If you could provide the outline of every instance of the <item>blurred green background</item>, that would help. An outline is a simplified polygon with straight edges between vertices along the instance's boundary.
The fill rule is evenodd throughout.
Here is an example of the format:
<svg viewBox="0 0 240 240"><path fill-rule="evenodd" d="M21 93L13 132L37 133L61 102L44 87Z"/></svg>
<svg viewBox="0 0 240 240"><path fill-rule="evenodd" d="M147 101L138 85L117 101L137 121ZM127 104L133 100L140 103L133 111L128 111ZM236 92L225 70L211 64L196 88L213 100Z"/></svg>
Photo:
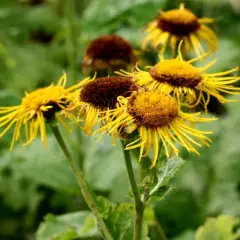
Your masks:
<svg viewBox="0 0 240 240"><path fill-rule="evenodd" d="M75 228L86 227L86 222L72 219L69 223L68 213L85 210L81 213L77 213L76 219L83 219L88 216L87 207L79 193L78 187L69 167L51 134L48 135L48 149L44 148L39 140L34 141L31 145L23 150L19 145L13 151L9 152L10 133L0 139L0 240L26 240L37 239L41 240L54 239L71 239L57 236L59 232L65 232L68 224ZM239 145L240 127L240 102L228 104L224 107L212 101L211 110L219 115L219 121L204 125L203 128L214 131L212 147L200 149L201 157L183 151L181 157L187 161L174 180L176 188L162 201L155 204L154 209L157 218L168 238L175 240L193 240L197 228L202 225L208 216L216 216L224 214L240 217L240 149ZM68 31L67 20L65 16L67 0L0 0L0 102L2 106L18 104L25 90L30 91L49 84L53 81L57 81L64 71L69 72L68 56L69 50L66 38ZM212 26L219 37L219 49L215 56L209 57L208 61L214 57L218 59L217 64L209 71L223 71L237 66L240 62L240 2L236 0L192 0L186 1L166 0L75 0L74 24L76 41L77 80L82 79L81 67L82 59L86 48L91 40L104 34L116 33L127 39L138 49L144 36L144 26L156 16L160 9L166 9L177 8L181 1L199 17L212 17L217 20ZM80 144L74 134L69 134L63 130L68 142L72 144L74 151L84 149L83 160L86 176L91 186L96 192L116 203L133 201L128 197L129 186L120 148L111 146L111 141L107 137L99 144L97 140L92 137L83 136ZM91 228L81 239L96 239L96 229ZM59 218L52 215L45 218L48 224L42 224L36 236L37 229L48 213L56 215L68 214Z"/></svg>

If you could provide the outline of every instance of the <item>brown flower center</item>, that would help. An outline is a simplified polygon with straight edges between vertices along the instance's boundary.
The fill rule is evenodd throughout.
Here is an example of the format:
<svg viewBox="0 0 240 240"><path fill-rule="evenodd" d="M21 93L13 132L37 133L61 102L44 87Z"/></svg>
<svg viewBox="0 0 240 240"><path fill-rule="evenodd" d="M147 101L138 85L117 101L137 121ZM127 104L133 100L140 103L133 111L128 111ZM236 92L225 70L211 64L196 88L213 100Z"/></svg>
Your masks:
<svg viewBox="0 0 240 240"><path fill-rule="evenodd" d="M131 44L126 40L119 36L115 35L107 35L98 38L91 42L87 50L86 54L88 58L97 59L108 61L116 59L125 61L130 63L132 60L133 50Z"/></svg>
<svg viewBox="0 0 240 240"><path fill-rule="evenodd" d="M162 83L167 83L174 86L179 87L184 87L193 88L197 86L202 79L202 77L200 71L189 63L185 62L185 61L173 59L174 60L165 60L161 62L160 62L151 69L149 71L150 75L156 80Z"/></svg>
<svg viewBox="0 0 240 240"><path fill-rule="evenodd" d="M140 93L134 93L130 98L128 104L127 110L129 114L133 116L137 123L142 126L153 128L162 127L168 124L174 120L178 115L178 106L176 100L169 95L164 93L150 92L142 92Z"/></svg>
<svg viewBox="0 0 240 240"><path fill-rule="evenodd" d="M84 87L83 88L80 93L80 100L91 104L95 107L103 110L108 108L112 109L115 108L117 101L118 96L130 97L128 96L130 96L132 92L137 90L137 86L132 82L131 78L119 76L114 76L110 77L106 77L98 78L95 80L89 83Z"/></svg>
<svg viewBox="0 0 240 240"><path fill-rule="evenodd" d="M159 28L163 31L169 32L175 35L182 36L186 36L193 32L195 32L200 26L198 19L192 12L186 9L174 9L163 13L159 18L157 23Z"/></svg>

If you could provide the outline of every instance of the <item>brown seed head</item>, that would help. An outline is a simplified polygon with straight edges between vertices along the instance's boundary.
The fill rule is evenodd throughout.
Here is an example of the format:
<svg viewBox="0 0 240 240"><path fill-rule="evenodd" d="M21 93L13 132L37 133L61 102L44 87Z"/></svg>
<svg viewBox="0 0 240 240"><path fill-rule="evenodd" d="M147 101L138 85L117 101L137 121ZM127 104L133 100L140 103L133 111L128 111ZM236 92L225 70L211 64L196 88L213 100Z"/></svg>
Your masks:
<svg viewBox="0 0 240 240"><path fill-rule="evenodd" d="M138 88L134 82L132 82L131 78L127 77L119 76L113 76L111 77L104 77L98 78L95 80L89 83L84 87L83 88L80 93L80 101L86 102L93 105L93 106L102 110L109 109L107 108L112 109L116 107L117 99L120 96L129 97L133 91L137 91Z"/></svg>
<svg viewBox="0 0 240 240"><path fill-rule="evenodd" d="M130 64L135 64L136 61L131 44L126 40L119 36L115 35L107 35L98 38L92 41L88 47L83 62L83 66L84 72L88 65L92 67L94 71L99 71L104 69L117 70L121 68L126 69L126 66Z"/></svg>

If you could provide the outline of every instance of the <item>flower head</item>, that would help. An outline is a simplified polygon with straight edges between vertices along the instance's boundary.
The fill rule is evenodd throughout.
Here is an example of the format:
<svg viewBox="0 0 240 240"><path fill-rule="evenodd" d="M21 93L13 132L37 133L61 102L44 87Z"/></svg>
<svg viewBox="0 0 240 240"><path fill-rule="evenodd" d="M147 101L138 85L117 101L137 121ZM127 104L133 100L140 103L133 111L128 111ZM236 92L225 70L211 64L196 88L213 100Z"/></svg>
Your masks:
<svg viewBox="0 0 240 240"><path fill-rule="evenodd" d="M94 72L98 72L103 71L112 72L116 70L122 69L126 69L130 66L134 65L136 61L132 46L128 41L121 37L117 35L106 35L96 39L92 41L88 47L85 55L83 61L83 72L88 73L90 68Z"/></svg>
<svg viewBox="0 0 240 240"><path fill-rule="evenodd" d="M240 94L240 88L233 86L232 83L237 82L240 78L240 77L230 76L226 76L239 70L239 66L231 70L217 73L207 73L206 70L216 63L216 59L205 66L198 68L192 65L192 63L206 56L207 54L202 55L188 61L184 61L179 46L179 54L177 58L169 60L165 60L162 55L159 63L152 67L147 71L143 71L137 68L131 73L123 71L118 73L122 75L132 77L135 82L140 86L144 85L150 90L158 90L162 91L173 92L173 95L180 100L185 96L189 107L193 107L197 105L201 102L204 104L205 110L210 100L210 95L214 96L222 103L229 101L223 94L225 93L232 94Z"/></svg>
<svg viewBox="0 0 240 240"><path fill-rule="evenodd" d="M102 112L105 111L107 112L104 115L106 121L108 118L108 111L114 109L117 103L117 98L120 96L129 97L133 91L137 90L136 84L129 77L115 76L110 77L104 77L98 78L94 80L89 81L80 91L76 105L78 107L80 107L80 113L84 112L85 118L85 123L84 130L88 136L89 135L94 125L97 121L99 116L103 116Z"/></svg>
<svg viewBox="0 0 240 240"><path fill-rule="evenodd" d="M67 127L67 126L62 117L57 113L61 111L66 109L69 104L73 99L73 91L79 87L80 87L82 83L77 84L69 88L65 88L66 82L66 75L64 74L58 81L57 85L52 84L47 87L38 89L30 93L26 93L22 100L21 104L17 106L1 107L0 108L0 127L5 126L5 129L1 132L0 137L2 137L11 127L15 125L11 146L11 150L16 141L22 140L21 134L21 130L24 126L25 132L25 136L26 142L24 145L31 143L37 136L40 131L41 139L46 146L46 139L45 120L52 121L56 117L63 125ZM71 114L67 116L71 119Z"/></svg>
<svg viewBox="0 0 240 240"><path fill-rule="evenodd" d="M179 151L175 145L177 143L183 146L190 152L194 152L199 154L195 146L201 146L201 143L207 146L210 141L205 135L212 133L195 129L186 123L185 120L191 123L198 122L208 122L216 119L208 119L199 117L199 113L185 113L181 111L176 100L167 93L157 92L136 92L127 99L123 97L119 98L120 105L112 114L116 119L103 127L97 131L103 132L108 131L109 134L114 136L118 134L118 129L123 127L130 133L137 130L139 134L139 138L127 145L126 150L137 148L140 147L140 154L139 159L148 155L153 148L152 166L155 166L159 153L159 140L163 145L168 158L170 155L170 150L174 152L177 156Z"/></svg>
<svg viewBox="0 0 240 240"><path fill-rule="evenodd" d="M145 48L147 43L150 41L154 48L156 48L160 45L162 45L162 52L164 52L166 47L169 43L172 50L173 55L175 54L175 50L178 43L183 39L183 47L186 52L193 50L199 55L204 52L201 44L200 40L204 39L207 43L210 51L213 52L217 49L217 38L214 32L208 27L205 24L213 22L213 20L209 18L197 18L197 16L189 10L185 8L183 4L181 4L179 9L175 9L160 13L159 17L157 19L150 23L147 29L148 34L143 43L143 48Z"/></svg>

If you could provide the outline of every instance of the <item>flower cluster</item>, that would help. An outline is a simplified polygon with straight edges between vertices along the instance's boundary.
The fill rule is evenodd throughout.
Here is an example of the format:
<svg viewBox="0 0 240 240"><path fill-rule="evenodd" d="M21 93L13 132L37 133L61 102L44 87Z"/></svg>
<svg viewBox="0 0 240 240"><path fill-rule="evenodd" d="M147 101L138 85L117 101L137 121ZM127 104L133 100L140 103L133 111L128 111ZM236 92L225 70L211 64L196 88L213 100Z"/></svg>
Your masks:
<svg viewBox="0 0 240 240"><path fill-rule="evenodd" d="M152 167L155 166L162 148L167 157L179 153L178 145L180 145L189 151L199 154L197 147L204 145L208 146L211 141L208 136L213 132L200 130L195 128L195 123L213 121L217 118L200 117L201 112L194 112L196 106L203 105L206 110L211 96L215 97L222 103L229 101L225 94L240 94L240 88L233 86L240 78L229 74L239 71L238 67L228 71L213 73L206 72L216 61L211 62L201 67L194 67L194 63L199 60L204 60L205 56L200 40L205 39L209 46L210 51L215 51L217 44L217 38L214 32L204 24L214 22L208 18L198 19L191 11L186 9L181 5L179 9L162 12L158 18L150 24L147 30L149 34L143 42L144 48L147 42L151 42L154 47L161 46L160 61L153 66L149 66L142 70L135 66L132 71L128 72L129 66L135 64L136 58L132 46L124 39L115 35L107 35L94 40L89 46L83 61L83 69L87 74L90 67L95 73L105 69L109 73L116 70L115 76L102 76L96 75L91 78L87 78L66 89L66 75L64 74L57 83L26 94L19 106L7 107L0 107L0 127L5 127L0 136L1 138L13 125L14 127L11 149L15 141L22 140L22 134L25 138L24 146L28 144L40 133L42 141L46 144L46 128L45 123L51 123L57 120L67 127L66 118L77 124L87 135L108 134L113 138L127 139L128 143L125 150L139 149L139 160L152 154ZM178 56L171 59L164 59L163 53L167 45L169 41L174 55L178 45ZM198 56L190 60L184 60L183 55L193 49ZM93 130L96 125L99 129Z"/></svg>

